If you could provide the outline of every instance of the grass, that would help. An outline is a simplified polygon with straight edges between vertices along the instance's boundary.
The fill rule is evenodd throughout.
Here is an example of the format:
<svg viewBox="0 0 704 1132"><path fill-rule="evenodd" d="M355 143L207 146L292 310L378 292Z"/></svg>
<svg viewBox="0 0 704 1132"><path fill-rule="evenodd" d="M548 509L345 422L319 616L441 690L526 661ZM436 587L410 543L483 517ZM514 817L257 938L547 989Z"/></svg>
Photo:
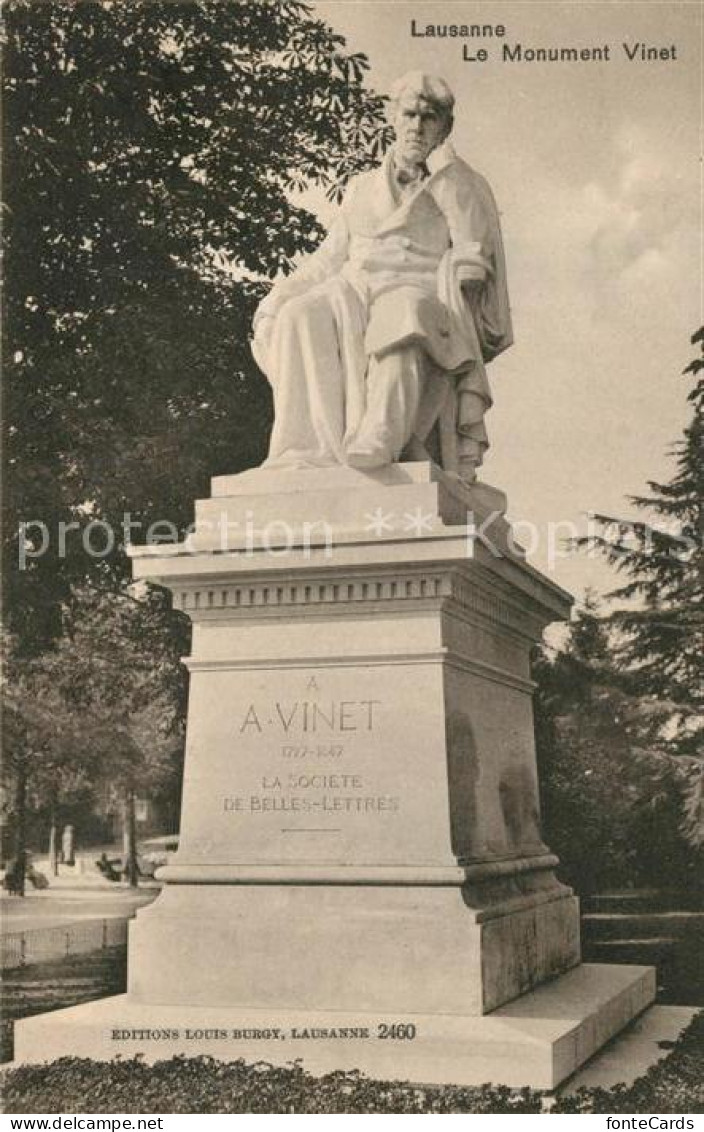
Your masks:
<svg viewBox="0 0 704 1132"><path fill-rule="evenodd" d="M13 1051L12 1036L14 1021L27 1016L52 1011L98 998L123 993L126 988L126 948L120 947L26 966L3 972L3 1013L0 1031L0 1061L12 1060Z"/></svg>

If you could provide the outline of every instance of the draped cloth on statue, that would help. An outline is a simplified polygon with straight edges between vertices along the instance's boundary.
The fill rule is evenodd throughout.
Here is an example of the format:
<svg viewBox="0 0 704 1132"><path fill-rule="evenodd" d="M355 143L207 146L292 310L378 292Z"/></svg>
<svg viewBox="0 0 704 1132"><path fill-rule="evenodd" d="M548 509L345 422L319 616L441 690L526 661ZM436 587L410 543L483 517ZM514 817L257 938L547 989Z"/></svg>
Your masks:
<svg viewBox="0 0 704 1132"><path fill-rule="evenodd" d="M400 203L394 189L391 154L379 168L354 178L324 244L291 275L276 284L255 315L254 356L273 386L276 413L267 466L310 466L347 462L347 452L364 436L385 445L394 460L412 432L422 440L438 422L442 465L447 471L460 472L464 461L476 466L488 444L483 415L492 402L484 364L512 343L504 256L497 210L490 188L446 143L429 156L430 175Z"/></svg>

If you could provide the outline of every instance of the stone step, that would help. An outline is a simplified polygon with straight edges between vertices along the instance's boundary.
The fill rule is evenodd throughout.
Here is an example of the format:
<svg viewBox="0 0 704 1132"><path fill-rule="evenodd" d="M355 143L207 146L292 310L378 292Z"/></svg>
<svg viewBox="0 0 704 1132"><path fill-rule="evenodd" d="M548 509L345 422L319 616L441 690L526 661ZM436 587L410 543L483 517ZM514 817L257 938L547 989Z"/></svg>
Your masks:
<svg viewBox="0 0 704 1132"><path fill-rule="evenodd" d="M631 964L661 967L673 957L678 943L677 938L670 936L662 937L622 939L616 940L590 941L583 946L583 957L586 961Z"/></svg>
<svg viewBox="0 0 704 1132"><path fill-rule="evenodd" d="M704 895L700 892L694 892L690 890L641 888L635 889L617 890L583 896L581 900L582 913L612 913L629 914L641 912L648 913L689 910L704 912Z"/></svg>
<svg viewBox="0 0 704 1132"><path fill-rule="evenodd" d="M593 941L646 939L668 937L681 938L692 933L700 933L704 942L704 912L684 910L682 911L652 912L648 913L590 912L582 916L582 935L584 940Z"/></svg>
<svg viewBox="0 0 704 1132"><path fill-rule="evenodd" d="M507 502L505 492L477 480L470 486L445 473L434 463L418 461L399 463L365 471L338 465L318 468L282 469L259 467L239 474L214 477L211 481L212 499L266 496L300 496L304 498L317 493L344 495L374 492L377 498L380 489L384 489L381 496L386 497L386 489L394 487L442 483L465 503L466 507L488 514L495 511L503 516L506 512Z"/></svg>
<svg viewBox="0 0 704 1132"><path fill-rule="evenodd" d="M583 936L583 957L585 961L615 964L647 964L657 967L658 1002L694 1006L704 1006L704 933L698 929L679 938L665 935L652 938L637 938L614 940L592 940Z"/></svg>

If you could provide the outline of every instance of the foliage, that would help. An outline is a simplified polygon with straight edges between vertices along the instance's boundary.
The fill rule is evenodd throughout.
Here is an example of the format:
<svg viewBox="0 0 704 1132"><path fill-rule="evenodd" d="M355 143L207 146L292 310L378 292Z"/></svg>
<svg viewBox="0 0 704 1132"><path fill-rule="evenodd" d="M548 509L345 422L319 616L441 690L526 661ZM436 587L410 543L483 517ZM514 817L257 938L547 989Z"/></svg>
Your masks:
<svg viewBox="0 0 704 1132"><path fill-rule="evenodd" d="M3 643L2 717L3 721L4 757L2 762L3 822L14 843L9 857L13 861L18 893L24 895L26 863L25 851L28 844L28 818L46 806L54 819L59 806L80 800L86 801L92 794L88 729L80 717L72 714L54 683L42 676L36 661L19 655L12 637L4 636Z"/></svg>
<svg viewBox="0 0 704 1132"><path fill-rule="evenodd" d="M677 757L653 743L642 745L642 718L650 706L631 693L627 676L613 663L610 622L600 614L598 603L588 594L585 606L577 611L565 649L553 655L545 650L536 658L536 732L544 829L547 842L559 857L565 877L582 893L615 886L630 885L697 887L704 873L698 839L690 837L687 808L690 800L692 764L698 771L698 761L686 756Z"/></svg>
<svg viewBox="0 0 704 1132"><path fill-rule="evenodd" d="M667 521L668 527L619 521L600 515L600 534L577 542L597 549L629 580L608 596L623 605L604 617L591 596L571 626L567 650L551 658L545 651L537 660L536 720L546 834L571 880L583 891L614 884L701 885L704 874L704 556L704 498L703 359L695 359L684 373L695 378L689 398L695 412L676 451L676 472L669 484L650 483L650 494L631 501ZM702 330L692 340L704 344Z"/></svg>
<svg viewBox="0 0 704 1132"><path fill-rule="evenodd" d="M120 532L124 512L130 512L138 542L156 519L187 527L192 497L205 494L211 474L236 471L262 460L270 418L269 388L251 359L247 340L254 306L278 271L287 271L297 253L315 248L322 230L311 213L295 204L295 190L316 185L334 197L348 178L374 161L386 141L382 100L364 90L366 58L345 52L344 41L299 2L195 0L9 0L4 6L5 213L5 443L6 621L25 652L38 652L61 632L61 606L77 581L119 582L127 573ZM19 522L43 521L50 535L50 548L18 571ZM106 520L118 535L117 545L102 560L85 553L81 535L91 520ZM59 522L75 523L62 554L58 539ZM26 535L31 548L41 545L41 529L33 526Z"/></svg>
<svg viewBox="0 0 704 1132"><path fill-rule="evenodd" d="M433 1086L375 1080L356 1072L338 1072L314 1079L297 1064L278 1069L262 1061L249 1066L242 1061L223 1063L204 1057L176 1057L147 1067L141 1059L100 1062L67 1057L47 1065L21 1067L5 1073L5 1106L12 1113L33 1112L248 1113L402 1113L406 1114L459 1113L519 1114L545 1112L542 1093L529 1089L515 1090L487 1084L480 1087ZM581 1089L576 1094L559 1096L550 1111L554 1113L573 1112L686 1113L700 1112L704 1101L704 1013L696 1017L669 1056L628 1087L620 1085L611 1090Z"/></svg>
<svg viewBox="0 0 704 1132"><path fill-rule="evenodd" d="M87 587L73 594L73 601L65 614L63 634L54 646L34 662L45 684L58 692L71 716L84 721L91 741L105 749L107 774L130 789L147 788L179 773L180 766L174 767L174 755L181 751L186 690L185 673L179 661L188 640L188 624L184 616L172 613L162 590L143 589L138 600L129 593L115 594Z"/></svg>
<svg viewBox="0 0 704 1132"><path fill-rule="evenodd" d="M358 1072L334 1073L314 1079L297 1063L279 1069L263 1061L251 1066L240 1060L228 1064L206 1057L176 1057L149 1067L140 1060L115 1060L105 1065L82 1059L62 1059L48 1066L20 1068L7 1074L5 1104L13 1112L29 1111L27 1103L42 1106L30 1111L54 1112L66 1111L79 1112L88 1104L91 1112L145 1112L262 1113L447 1113L451 1112L520 1113L540 1112L540 1094L527 1089L516 1092L504 1087L471 1088L418 1086L370 1079Z"/></svg>
<svg viewBox="0 0 704 1132"><path fill-rule="evenodd" d="M12 777L24 772L36 801L51 794L59 798L75 795L87 786L89 780L88 767L83 757L84 741L80 718L70 714L56 686L43 679L36 664L16 655L11 639L5 638L3 697L3 717L5 748L3 774Z"/></svg>
<svg viewBox="0 0 704 1132"><path fill-rule="evenodd" d="M70 606L65 607L62 636L40 656L29 658L11 654L3 690L6 723L4 772L7 780L19 780L24 786L14 807L21 830L24 824L21 807L40 809L50 797L61 806L80 796L100 805L110 790L120 798L136 790L179 793L184 732L186 683L180 657L187 649L188 626L184 616L172 613L161 590L149 589L138 600L126 593L117 594L88 587L74 592Z"/></svg>
<svg viewBox="0 0 704 1132"><path fill-rule="evenodd" d="M655 741L662 749L702 758L704 754L704 380L699 376L704 366L704 330L700 330L691 341L702 345L702 355L685 368L684 374L695 379L689 398L694 413L681 441L675 447L676 472L668 483L649 482L650 494L630 498L633 505L658 517L660 526L597 516L601 532L595 537L578 540L580 545L596 549L628 580L609 596L616 601L630 603L610 615L611 624L619 633L613 637L615 661L627 676L627 688L650 705L640 719L639 732L642 742ZM690 834L704 841L704 809L701 779L693 770L693 797Z"/></svg>

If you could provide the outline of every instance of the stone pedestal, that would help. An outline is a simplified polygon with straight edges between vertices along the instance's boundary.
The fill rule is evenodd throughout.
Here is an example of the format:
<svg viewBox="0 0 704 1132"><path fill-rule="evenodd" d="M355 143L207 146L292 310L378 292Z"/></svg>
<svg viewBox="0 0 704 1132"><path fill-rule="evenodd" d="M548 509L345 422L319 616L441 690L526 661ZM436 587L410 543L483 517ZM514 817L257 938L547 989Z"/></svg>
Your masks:
<svg viewBox="0 0 704 1132"><path fill-rule="evenodd" d="M489 1045L471 1055L486 1081L536 1084L527 1062L523 1081L513 1045L496 1039L502 1028L481 1018L580 964L577 899L555 876L556 859L541 840L531 706L530 650L548 623L568 616L570 597L527 565L504 517L505 499L489 487L465 488L428 464L404 464L369 474L341 468L285 473L263 470L214 480L212 498L197 505L195 532L184 545L134 551L135 576L160 581L194 622L186 765L180 843L175 862L162 870L166 890L131 926L128 999L111 1000L124 1017L220 1019L266 1018L263 1028L334 1030L336 1018L363 1019L362 1030L401 1023L441 1040L453 1067L475 1041ZM652 998L652 977L642 968L617 977L617 993L605 994L609 968L580 968L582 998L590 1001L591 1038L582 1042L585 1058L607 1039ZM358 1043L320 1038L296 1040L288 1055L331 1068L359 1068ZM438 1079L414 1038L395 1041L397 1076L417 1062L418 1080ZM548 1040L544 1074L555 1077L552 1039ZM255 1040L237 1055L263 1056ZM522 1009L540 1009L527 994Z"/></svg>

